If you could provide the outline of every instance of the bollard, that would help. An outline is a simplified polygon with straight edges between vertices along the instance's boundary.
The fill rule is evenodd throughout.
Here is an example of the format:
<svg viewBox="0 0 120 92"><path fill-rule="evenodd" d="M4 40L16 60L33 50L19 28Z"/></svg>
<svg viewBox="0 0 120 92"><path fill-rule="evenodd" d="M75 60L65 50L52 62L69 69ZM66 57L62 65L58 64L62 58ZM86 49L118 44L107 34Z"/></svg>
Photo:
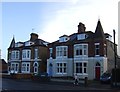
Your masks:
<svg viewBox="0 0 120 92"><path fill-rule="evenodd" d="M86 76L84 81L85 87L87 87L88 83L88 78Z"/></svg>

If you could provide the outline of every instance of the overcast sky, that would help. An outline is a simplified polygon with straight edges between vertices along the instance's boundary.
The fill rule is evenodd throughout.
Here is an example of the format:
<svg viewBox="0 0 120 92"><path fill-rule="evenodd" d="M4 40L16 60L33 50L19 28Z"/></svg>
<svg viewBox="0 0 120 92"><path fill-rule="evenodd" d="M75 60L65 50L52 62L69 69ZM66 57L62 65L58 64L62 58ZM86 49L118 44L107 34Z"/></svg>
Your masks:
<svg viewBox="0 0 120 92"><path fill-rule="evenodd" d="M39 38L40 38L46 41L51 42L58 40L60 36L65 34L68 35L72 34L77 32L77 26L80 22L84 23L86 27L86 31L91 31L95 32L95 30L97 23L98 19L100 19L104 32L113 35L113 29L117 30L116 31L116 42L118 42L118 37L117 39L118 33L118 1L120 0L56 0L46 0L46 2L42 0L24 0L24 2L13 2L16 0L3 0L2 5L1 11L2 15L2 41L0 44L2 44L2 56L6 61L7 59L7 48L8 48L13 37L14 36L16 42L21 41L23 42L29 40L31 31L39 34ZM7 1L12 1L10 2Z"/></svg>

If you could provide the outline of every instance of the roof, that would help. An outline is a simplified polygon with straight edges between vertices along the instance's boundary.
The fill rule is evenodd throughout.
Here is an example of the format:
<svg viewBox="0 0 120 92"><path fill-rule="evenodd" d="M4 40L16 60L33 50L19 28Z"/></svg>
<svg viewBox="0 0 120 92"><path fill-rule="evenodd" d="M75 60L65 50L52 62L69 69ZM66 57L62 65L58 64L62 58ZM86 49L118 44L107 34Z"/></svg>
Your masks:
<svg viewBox="0 0 120 92"><path fill-rule="evenodd" d="M66 34L63 35L58 38L64 37L68 37L68 35L64 35Z"/></svg>
<svg viewBox="0 0 120 92"><path fill-rule="evenodd" d="M11 49L14 48L14 49L20 47L27 47L39 45L40 46L45 46L50 42L45 41L41 39L37 39L39 38L37 37L36 36L39 36L37 34L33 33L31 33L32 37L34 34L35 36L35 38L34 40L31 40L31 37L30 40L23 42L17 42L15 43L15 41L14 36L11 42L10 47L7 49ZM15 46L15 44L18 43L23 44L23 45L16 47ZM26 46L25 45L26 42L30 42L30 45ZM33 38L34 38L34 37L33 36Z"/></svg>
<svg viewBox="0 0 120 92"><path fill-rule="evenodd" d="M98 20L95 32L94 38L105 38L104 32L101 24L100 20Z"/></svg>
<svg viewBox="0 0 120 92"><path fill-rule="evenodd" d="M11 48L15 47L15 41L14 36L12 40L9 48Z"/></svg>
<svg viewBox="0 0 120 92"><path fill-rule="evenodd" d="M2 64L7 64L4 59L0 59L0 62L2 62Z"/></svg>

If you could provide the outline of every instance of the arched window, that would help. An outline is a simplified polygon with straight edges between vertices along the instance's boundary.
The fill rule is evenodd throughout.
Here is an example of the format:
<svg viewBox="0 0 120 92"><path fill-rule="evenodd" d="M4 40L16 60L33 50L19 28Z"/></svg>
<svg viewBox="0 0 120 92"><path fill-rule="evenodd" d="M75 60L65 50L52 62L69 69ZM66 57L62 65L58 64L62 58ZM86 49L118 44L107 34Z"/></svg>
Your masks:
<svg viewBox="0 0 120 92"><path fill-rule="evenodd" d="M38 66L39 66L38 62L34 62L33 66L34 68L34 73L38 73Z"/></svg>
<svg viewBox="0 0 120 92"><path fill-rule="evenodd" d="M97 61L96 66L100 66L100 63L98 62Z"/></svg>

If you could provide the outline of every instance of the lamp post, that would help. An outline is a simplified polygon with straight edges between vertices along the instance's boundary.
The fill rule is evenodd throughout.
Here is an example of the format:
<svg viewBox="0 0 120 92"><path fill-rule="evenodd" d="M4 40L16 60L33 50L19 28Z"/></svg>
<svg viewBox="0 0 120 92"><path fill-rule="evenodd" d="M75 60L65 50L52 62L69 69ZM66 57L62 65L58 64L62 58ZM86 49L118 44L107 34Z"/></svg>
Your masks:
<svg viewBox="0 0 120 92"><path fill-rule="evenodd" d="M115 86L116 88L116 83L117 85L116 80L116 50L115 46L116 48L115 43L115 30L113 30L114 42L114 59L115 63L114 68L115 68L114 75L115 73L114 79L115 77Z"/></svg>

